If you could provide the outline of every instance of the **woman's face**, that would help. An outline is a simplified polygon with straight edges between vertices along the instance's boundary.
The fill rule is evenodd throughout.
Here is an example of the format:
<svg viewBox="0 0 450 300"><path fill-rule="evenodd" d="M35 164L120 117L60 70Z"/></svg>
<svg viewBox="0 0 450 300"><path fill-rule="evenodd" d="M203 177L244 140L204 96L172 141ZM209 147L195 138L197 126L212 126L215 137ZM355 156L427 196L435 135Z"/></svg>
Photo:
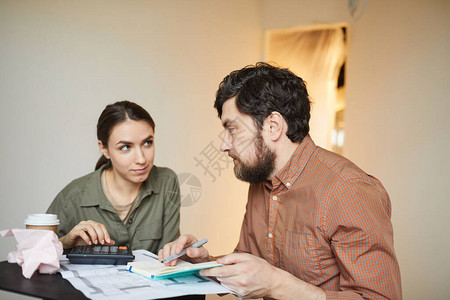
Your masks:
<svg viewBox="0 0 450 300"><path fill-rule="evenodd" d="M138 121L128 120L114 126L111 132L108 142L107 148L99 141L99 145L102 152L105 157L111 160L113 172L115 176L119 176L124 180L134 183L141 183L146 180L153 166L155 153L154 142L154 129L145 121Z"/></svg>

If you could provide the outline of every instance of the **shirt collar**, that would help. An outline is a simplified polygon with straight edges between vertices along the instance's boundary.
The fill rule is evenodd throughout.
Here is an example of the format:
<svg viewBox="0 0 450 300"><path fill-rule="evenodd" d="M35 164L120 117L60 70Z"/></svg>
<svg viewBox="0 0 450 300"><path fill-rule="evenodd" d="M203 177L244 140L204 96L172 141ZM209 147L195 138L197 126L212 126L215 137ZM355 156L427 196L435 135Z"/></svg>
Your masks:
<svg viewBox="0 0 450 300"><path fill-rule="evenodd" d="M161 188L161 184L156 184L157 182L158 173L159 173L158 167L154 166L153 166L146 181L144 181L140 195L141 193L143 197L143 198L153 193L158 194L160 193Z"/></svg>
<svg viewBox="0 0 450 300"><path fill-rule="evenodd" d="M272 188L275 189L279 187L281 183L288 189L295 183L299 176L303 171L310 157L316 148L315 144L308 134L298 146L284 167L278 172L275 175L271 182Z"/></svg>
<svg viewBox="0 0 450 300"><path fill-rule="evenodd" d="M100 208L115 211L112 206L112 205L106 197L103 191L101 183L101 175L104 170L106 166L104 165L94 172L92 174L93 178L87 181L85 188L85 192L83 198L81 202L81 206L99 206ZM158 194L160 191L160 186L155 184L158 171L157 167L153 166L150 172L149 176L146 181L144 181L140 192L139 193L137 201L136 206L138 206L142 199L153 193Z"/></svg>

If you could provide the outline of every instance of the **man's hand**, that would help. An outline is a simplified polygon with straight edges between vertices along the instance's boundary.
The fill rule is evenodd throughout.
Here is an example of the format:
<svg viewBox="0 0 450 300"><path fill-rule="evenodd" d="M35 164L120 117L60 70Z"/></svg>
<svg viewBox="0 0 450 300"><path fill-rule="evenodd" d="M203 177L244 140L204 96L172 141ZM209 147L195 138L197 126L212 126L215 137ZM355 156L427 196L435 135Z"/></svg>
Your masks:
<svg viewBox="0 0 450 300"><path fill-rule="evenodd" d="M256 298L270 295L270 291L278 286L278 280L275 275L276 271L275 267L271 265L263 259L246 253L233 253L218 259L217 262L226 266L220 267L200 271L200 275L207 276L215 276L223 285L237 293L239 297Z"/></svg>
<svg viewBox="0 0 450 300"><path fill-rule="evenodd" d="M116 242L111 239L109 234L104 224L99 223L94 221L89 220L87 221L82 221L71 230L68 234L64 236L59 239L63 245L63 248L71 248L80 245L90 245L97 244L108 245L112 245Z"/></svg>
<svg viewBox="0 0 450 300"><path fill-rule="evenodd" d="M174 254L178 254L185 248L197 242L197 238L189 234L185 234L180 236L177 240L166 244L158 253L159 262L160 261ZM190 248L186 249L186 255L192 263L197 263L204 262L208 261L209 257L209 253L208 253L207 249L202 246L198 248ZM176 266L177 258L171 261L164 264L170 266Z"/></svg>
<svg viewBox="0 0 450 300"><path fill-rule="evenodd" d="M202 276L215 276L223 285L237 293L240 298L251 298L268 297L276 299L290 299L294 298L303 299L325 299L325 295L324 291L299 279L287 272L273 266L263 259L246 253L233 253L218 259L217 262L226 266L199 271Z"/></svg>

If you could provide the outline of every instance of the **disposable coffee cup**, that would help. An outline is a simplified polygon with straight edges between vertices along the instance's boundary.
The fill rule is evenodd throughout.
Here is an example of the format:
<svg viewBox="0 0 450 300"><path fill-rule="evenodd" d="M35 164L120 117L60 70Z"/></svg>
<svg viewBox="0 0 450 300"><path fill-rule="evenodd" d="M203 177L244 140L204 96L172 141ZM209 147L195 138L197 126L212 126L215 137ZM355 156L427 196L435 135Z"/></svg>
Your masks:
<svg viewBox="0 0 450 300"><path fill-rule="evenodd" d="M59 220L55 214L31 214L26 217L24 224L25 223L27 229L33 229L50 230L55 232L56 233L57 232L57 228L59 224Z"/></svg>

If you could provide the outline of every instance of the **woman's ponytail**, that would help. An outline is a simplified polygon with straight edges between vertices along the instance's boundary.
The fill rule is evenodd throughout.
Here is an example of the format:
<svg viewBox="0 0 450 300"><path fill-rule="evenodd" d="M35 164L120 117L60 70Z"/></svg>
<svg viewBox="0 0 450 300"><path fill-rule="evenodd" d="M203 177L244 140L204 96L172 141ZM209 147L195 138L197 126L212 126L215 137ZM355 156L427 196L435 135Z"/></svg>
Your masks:
<svg viewBox="0 0 450 300"><path fill-rule="evenodd" d="M108 159L103 155L102 155L97 162L95 168L95 170L97 170L101 167L106 164L110 164L110 160Z"/></svg>

